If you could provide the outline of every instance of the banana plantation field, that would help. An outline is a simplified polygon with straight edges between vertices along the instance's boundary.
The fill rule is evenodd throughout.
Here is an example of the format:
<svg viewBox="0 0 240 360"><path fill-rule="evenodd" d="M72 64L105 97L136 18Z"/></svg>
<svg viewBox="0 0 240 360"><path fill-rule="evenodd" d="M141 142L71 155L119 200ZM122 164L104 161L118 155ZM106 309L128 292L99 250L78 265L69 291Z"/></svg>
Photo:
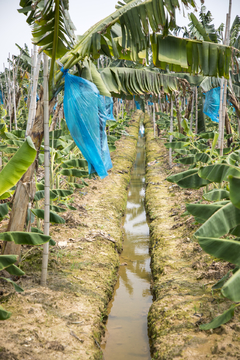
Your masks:
<svg viewBox="0 0 240 360"><path fill-rule="evenodd" d="M47 359L86 360L147 360L240 359L240 83L240 15L233 14L230 0L226 23L216 28L207 0L198 7L193 0L119 0L115 12L93 26L81 36L74 35L76 29L70 17L71 0L20 0L18 11L32 29L33 50L25 44L16 45L16 54L10 56L0 76L0 360L43 360ZM179 9L187 12L189 24L183 27L177 25L175 15Z"/></svg>

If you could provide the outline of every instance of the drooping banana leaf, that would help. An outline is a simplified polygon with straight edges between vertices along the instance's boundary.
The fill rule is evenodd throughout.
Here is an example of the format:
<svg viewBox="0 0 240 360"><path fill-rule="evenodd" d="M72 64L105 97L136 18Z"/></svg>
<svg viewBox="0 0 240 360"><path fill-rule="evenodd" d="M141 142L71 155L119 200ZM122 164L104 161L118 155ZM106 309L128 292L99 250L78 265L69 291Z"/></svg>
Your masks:
<svg viewBox="0 0 240 360"><path fill-rule="evenodd" d="M207 180L203 179L198 176L198 169L191 169L186 171L185 171L178 174L169 176L167 179L168 181L173 182L180 186L180 187L185 188L197 189L208 184L210 182Z"/></svg>
<svg viewBox="0 0 240 360"><path fill-rule="evenodd" d="M18 257L15 255L0 255L0 271L8 267L9 266L13 265L17 260Z"/></svg>
<svg viewBox="0 0 240 360"><path fill-rule="evenodd" d="M55 60L63 56L66 52L70 50L73 44L73 40L75 39L74 30L76 29L71 20L68 12L69 6L68 1L54 0L49 0L45 6L43 1L37 2L31 0L27 0L27 6L26 6L26 1L23 0L19 2L21 7L18 11L28 16L26 21L27 21L29 25L33 25L32 33L33 37L33 43L41 47L41 51L44 51L47 55L51 57L51 66L49 76L49 82L51 89L53 84L53 77L55 62Z"/></svg>
<svg viewBox="0 0 240 360"><path fill-rule="evenodd" d="M240 178L237 178L230 175L228 178L229 182L230 190L230 199L233 205L239 209L240 209Z"/></svg>
<svg viewBox="0 0 240 360"><path fill-rule="evenodd" d="M215 212L228 203L228 201L224 201L220 202L211 204L186 204L186 208L189 213L192 214L200 223L200 219L202 224L203 223L215 213Z"/></svg>
<svg viewBox="0 0 240 360"><path fill-rule="evenodd" d="M12 241L16 244L23 245L41 245L49 241L52 238L49 236L36 233L25 232L17 231L10 231L8 232L0 233L0 239L4 241Z"/></svg>
<svg viewBox="0 0 240 360"><path fill-rule="evenodd" d="M239 285L240 281L240 270L238 270L224 285L221 291L224 296L235 302L239 302L240 300L240 289ZM234 250L235 249L232 249L232 253ZM238 250L239 252L239 249Z"/></svg>
<svg viewBox="0 0 240 360"><path fill-rule="evenodd" d="M0 305L0 320L6 320L11 317L12 313L6 310Z"/></svg>
<svg viewBox="0 0 240 360"><path fill-rule="evenodd" d="M210 181L220 183L225 180L227 180L227 177L230 175L237 177L240 177L240 168L237 167L232 165L224 164L214 164L204 167L200 168L198 173L201 178L206 179Z"/></svg>
<svg viewBox="0 0 240 360"><path fill-rule="evenodd" d="M234 313L235 305L232 305L231 307L222 314L213 319L210 323L204 324L202 324L198 327L202 330L207 330L214 329L222 325L223 324L227 323L234 315Z"/></svg>
<svg viewBox="0 0 240 360"><path fill-rule="evenodd" d="M229 231L235 227L240 224L240 209L237 209L232 203L228 203L213 214L195 233L195 236L199 237L203 237L218 238L224 235L229 233Z"/></svg>
<svg viewBox="0 0 240 360"><path fill-rule="evenodd" d="M167 93L170 93L175 90L178 90L178 85L177 78L175 78L166 74L161 74L157 71L150 70L146 68L136 69L132 68L120 67L108 67L100 70L100 74L104 83L109 91L114 95L117 95L122 93L132 95L141 95L146 93L151 94L158 95L161 88Z"/></svg>
<svg viewBox="0 0 240 360"><path fill-rule="evenodd" d="M101 52L106 54L108 45L105 39L106 37L111 43L115 53L115 57L119 57L118 52L113 40L115 36L111 29L116 22L121 26L122 42L122 48L124 49L131 48L131 56L133 60L138 58L138 53L142 50L147 50L149 29L151 28L154 32L160 30L160 27L174 26L175 10L182 3L177 0L173 2L160 0L150 0L142 2L138 0L130 0L125 3L123 2L116 6L117 10L109 16L100 21L83 34L72 51L62 58L65 68L71 67L86 56L92 55L94 59L98 58ZM195 6L195 5L193 0L185 0L181 2L186 6L191 5Z"/></svg>
<svg viewBox="0 0 240 360"><path fill-rule="evenodd" d="M50 223L54 223L61 224L65 223L65 220L57 214L52 211L50 211ZM44 210L42 209L31 209L31 210L35 216L36 216L41 219L44 219Z"/></svg>
<svg viewBox="0 0 240 360"><path fill-rule="evenodd" d="M10 160L0 173L0 195L7 191L17 183L25 172L27 171L28 167L32 164L35 159L37 153L33 143L30 137L27 137L26 140L16 153Z"/></svg>
<svg viewBox="0 0 240 360"><path fill-rule="evenodd" d="M229 191L228 191L224 189L214 189L208 192L203 195L203 198L209 201L219 201L225 199L229 199Z"/></svg>

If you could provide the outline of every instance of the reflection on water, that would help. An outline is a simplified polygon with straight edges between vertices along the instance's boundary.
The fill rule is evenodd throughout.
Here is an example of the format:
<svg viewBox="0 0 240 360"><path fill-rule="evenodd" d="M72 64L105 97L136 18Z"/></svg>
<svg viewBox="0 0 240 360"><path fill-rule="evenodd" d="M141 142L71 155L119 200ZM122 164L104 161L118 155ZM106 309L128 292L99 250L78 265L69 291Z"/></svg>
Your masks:
<svg viewBox="0 0 240 360"><path fill-rule="evenodd" d="M119 275L113 298L109 305L108 311L109 315L106 326L107 328L105 337L102 343L102 348L105 360L134 360L138 359L151 360L149 345L147 326L147 316L149 308L152 302L152 297L150 291L150 278L151 280L149 249L149 229L147 224L144 204L145 190L144 186L145 180L145 142L140 131L140 135L138 140L136 161L133 168L131 181L128 195L128 199L126 213L124 220L124 226L125 233L123 251L120 259L120 263L127 263L127 266L120 266Z"/></svg>

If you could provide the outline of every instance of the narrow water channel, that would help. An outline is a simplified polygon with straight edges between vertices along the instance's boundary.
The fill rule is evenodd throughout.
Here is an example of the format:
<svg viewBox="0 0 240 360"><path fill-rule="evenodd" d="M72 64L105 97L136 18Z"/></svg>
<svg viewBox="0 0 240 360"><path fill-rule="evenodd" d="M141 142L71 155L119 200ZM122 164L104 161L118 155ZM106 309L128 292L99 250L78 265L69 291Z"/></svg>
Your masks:
<svg viewBox="0 0 240 360"><path fill-rule="evenodd" d="M151 360L147 324L147 316L152 300L150 289L151 272L150 267L149 244L149 228L147 222L144 203L145 193L145 138L142 136L143 128L141 126L137 146L137 154L132 173L128 196L126 212L123 227L125 232L124 237L123 251L120 258L120 265L118 280L114 291L114 295L109 305L108 312L109 316L106 325L106 332L105 337L102 342L102 349L105 360L134 360L138 359Z"/></svg>

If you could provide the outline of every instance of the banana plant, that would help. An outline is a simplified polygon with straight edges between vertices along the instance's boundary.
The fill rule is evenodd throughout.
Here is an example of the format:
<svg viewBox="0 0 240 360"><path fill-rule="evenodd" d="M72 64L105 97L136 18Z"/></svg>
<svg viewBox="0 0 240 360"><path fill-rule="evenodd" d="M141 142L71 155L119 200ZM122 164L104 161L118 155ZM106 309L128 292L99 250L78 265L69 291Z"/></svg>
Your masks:
<svg viewBox="0 0 240 360"><path fill-rule="evenodd" d="M49 76L49 87L52 93L54 78L55 60L61 57L72 48L75 38L74 31L76 29L71 20L68 12L69 6L68 1L53 0L49 0L45 6L43 1L34 2L33 0L21 0L20 3L21 9L17 10L27 16L27 21L29 25L33 25L32 31L33 39L33 43L41 47L41 51L44 51L51 59L51 64Z"/></svg>
<svg viewBox="0 0 240 360"><path fill-rule="evenodd" d="M4 199L7 198L13 194L13 191L9 191L18 181L27 170L30 165L32 164L35 159L36 155L36 151L34 146L30 137L27 137L23 144L16 153L10 160L0 173L0 199ZM7 215L8 211L8 208L6 204L0 204L0 219Z"/></svg>
<svg viewBox="0 0 240 360"><path fill-rule="evenodd" d="M0 195L2 199L12 193L8 191L15 185L35 159L37 153L30 137L27 137L24 143L10 160L0 173ZM32 233L9 231L11 232L0 233L0 239L6 242L11 241L19 245L40 245L50 241L51 237L40 234ZM14 255L0 255L0 271L5 270L11 275L15 275L19 276L25 273L14 264L18 260L18 256ZM0 305L0 320L7 320L11 315L11 313L7 311ZM7 204L0 204L0 219L7 215L8 211L8 207ZM1 277L1 279L11 283L14 287L16 291L21 292L24 290L14 282L11 278Z"/></svg>
<svg viewBox="0 0 240 360"><path fill-rule="evenodd" d="M209 323L200 325L200 329L205 330L213 329L229 321L234 315L235 308L239 306L240 296L239 286L240 280L239 240L240 234L240 198L239 194L240 178L240 169L239 165L240 159L240 150L236 150L224 158L223 162L218 162L202 167L198 170L198 174L203 180L218 183L222 188L216 188L207 192L203 196L205 200L211 201L211 204L187 204L187 212L194 216L196 221L201 224L200 228L194 234L203 250L214 257L227 261L236 266L231 270L211 288L214 290L221 290L222 295L233 302L229 309L215 318Z"/></svg>
<svg viewBox="0 0 240 360"><path fill-rule="evenodd" d="M16 232L6 232L4 233L0 233L0 239L4 241L12 241L19 245L27 245L38 246L50 241L52 241L52 244L55 244L55 242L51 240L51 237L36 233ZM6 270L10 276L9 277L0 276L0 280L1 279L8 282L12 284L15 290L20 293L24 291L16 282L11 279L11 277L20 276L25 274L19 267L14 264L18 261L18 256L14 255L0 255L0 271ZM1 306L0 307L0 320L7 320L12 314Z"/></svg>

